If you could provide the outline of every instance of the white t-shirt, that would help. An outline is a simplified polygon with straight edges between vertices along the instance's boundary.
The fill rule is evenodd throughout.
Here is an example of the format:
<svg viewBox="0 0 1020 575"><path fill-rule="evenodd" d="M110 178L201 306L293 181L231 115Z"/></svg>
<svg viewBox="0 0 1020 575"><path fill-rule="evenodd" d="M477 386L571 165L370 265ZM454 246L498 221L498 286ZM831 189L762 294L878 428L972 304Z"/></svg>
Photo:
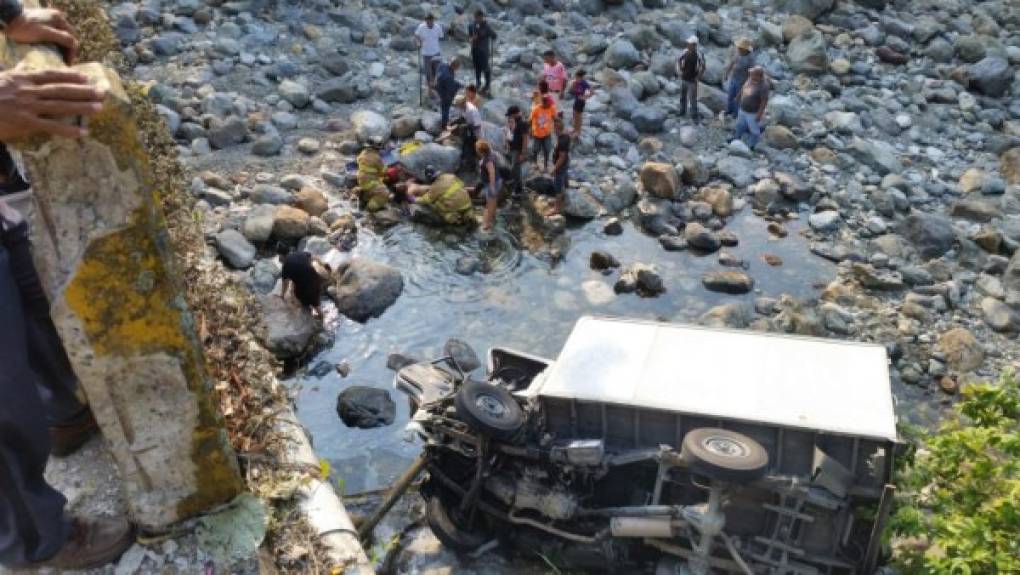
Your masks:
<svg viewBox="0 0 1020 575"><path fill-rule="evenodd" d="M436 56L441 54L440 41L444 36L441 25L434 22L430 29L426 22L422 22L415 31L415 35L422 43L421 51L423 56Z"/></svg>
<svg viewBox="0 0 1020 575"><path fill-rule="evenodd" d="M476 106L470 102L466 102L463 116L468 124L475 127L477 129L482 127L482 118L480 112Z"/></svg>

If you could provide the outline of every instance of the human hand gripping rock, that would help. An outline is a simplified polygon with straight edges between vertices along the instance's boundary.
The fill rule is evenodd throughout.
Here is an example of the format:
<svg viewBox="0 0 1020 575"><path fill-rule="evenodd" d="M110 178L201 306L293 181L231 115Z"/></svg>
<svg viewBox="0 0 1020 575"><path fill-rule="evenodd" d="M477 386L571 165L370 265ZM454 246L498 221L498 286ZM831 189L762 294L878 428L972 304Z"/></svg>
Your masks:
<svg viewBox="0 0 1020 575"><path fill-rule="evenodd" d="M66 62L70 65L76 61L79 48L79 43L75 36L71 27L62 12L52 9L26 9L6 26L4 33L9 39L25 44L51 43L61 48Z"/></svg>
<svg viewBox="0 0 1020 575"><path fill-rule="evenodd" d="M39 134L47 134L71 138L79 138L87 135L87 130L82 127L64 123L61 118L92 115L101 111L106 92L89 84L87 76L73 70L49 70L32 72L0 72L0 143Z"/></svg>

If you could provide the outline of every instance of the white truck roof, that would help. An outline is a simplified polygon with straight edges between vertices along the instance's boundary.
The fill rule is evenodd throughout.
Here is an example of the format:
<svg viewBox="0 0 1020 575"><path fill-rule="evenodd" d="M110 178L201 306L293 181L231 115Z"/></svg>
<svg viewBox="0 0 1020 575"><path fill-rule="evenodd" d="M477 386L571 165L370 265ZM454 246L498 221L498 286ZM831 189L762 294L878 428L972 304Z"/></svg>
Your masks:
<svg viewBox="0 0 1020 575"><path fill-rule="evenodd" d="M528 391L541 397L575 399L760 423L874 439L896 441L896 431L886 352L884 346L835 340L630 320L584 317L578 321L556 361Z"/></svg>

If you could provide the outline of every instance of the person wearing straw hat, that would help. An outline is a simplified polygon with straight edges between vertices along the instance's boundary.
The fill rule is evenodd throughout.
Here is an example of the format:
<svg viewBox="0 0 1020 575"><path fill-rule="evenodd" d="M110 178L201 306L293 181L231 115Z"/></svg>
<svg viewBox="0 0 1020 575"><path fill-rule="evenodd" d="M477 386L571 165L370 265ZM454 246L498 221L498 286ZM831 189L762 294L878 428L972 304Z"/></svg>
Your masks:
<svg viewBox="0 0 1020 575"><path fill-rule="evenodd" d="M735 43L736 50L726 67L724 73L726 80L726 87L727 99L726 114L736 117L738 109L738 94L748 79L749 71L756 64L756 60L750 39L741 36Z"/></svg>
<svg viewBox="0 0 1020 575"><path fill-rule="evenodd" d="M701 118L697 103L698 85L705 72L706 66L703 53L699 49L699 39L695 34L687 38L687 48L677 60L677 72L682 81L681 92L681 102L680 115L685 116L689 103L692 113L692 119L697 120Z"/></svg>

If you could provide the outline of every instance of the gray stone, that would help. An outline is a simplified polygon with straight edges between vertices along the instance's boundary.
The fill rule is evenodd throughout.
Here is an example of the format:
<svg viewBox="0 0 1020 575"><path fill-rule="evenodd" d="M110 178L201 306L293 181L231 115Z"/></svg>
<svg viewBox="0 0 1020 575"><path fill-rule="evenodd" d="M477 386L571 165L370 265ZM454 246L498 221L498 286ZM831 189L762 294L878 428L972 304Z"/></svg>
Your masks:
<svg viewBox="0 0 1020 575"><path fill-rule="evenodd" d="M460 149L433 143L428 143L419 147L409 154L401 155L400 160L402 164L418 178L424 179L426 168L430 166L434 168L437 173L452 173L456 171L460 162Z"/></svg>
<svg viewBox="0 0 1020 575"><path fill-rule="evenodd" d="M641 56L636 47L630 41L623 39L618 39L610 44L605 55L606 65L615 69L625 69L630 68L641 62Z"/></svg>
<svg viewBox="0 0 1020 575"><path fill-rule="evenodd" d="M234 116L230 116L225 119L215 118L211 118L206 134L210 145L215 149L222 149L237 145L245 141L248 133L247 126L243 119Z"/></svg>
<svg viewBox="0 0 1020 575"><path fill-rule="evenodd" d="M694 249L706 253L712 253L718 250L721 246L721 242L717 235L697 222L692 222L687 224L684 230L684 238L689 246Z"/></svg>
<svg viewBox="0 0 1020 575"><path fill-rule="evenodd" d="M777 9L782 12L801 15L813 21L822 15L832 10L836 4L836 0L779 0L777 3Z"/></svg>
<svg viewBox="0 0 1020 575"><path fill-rule="evenodd" d="M859 138L855 136L847 150L857 161L871 168L881 175L901 172L903 168L898 158L898 153L893 145L883 141Z"/></svg>
<svg viewBox="0 0 1020 575"><path fill-rule="evenodd" d="M631 113L630 120L639 131L643 133L658 133L662 131L666 117L666 113L662 108L652 105L640 105Z"/></svg>
<svg viewBox="0 0 1020 575"><path fill-rule="evenodd" d="M738 187L745 187L751 185L754 180L754 163L750 160L734 156L728 156L720 160L716 165L716 169L723 178L731 182Z"/></svg>
<svg viewBox="0 0 1020 575"><path fill-rule="evenodd" d="M339 394L337 402L337 412L342 421L349 427L368 429L380 427L392 424L396 416L396 405L387 390L355 385L346 389Z"/></svg>
<svg viewBox="0 0 1020 575"><path fill-rule="evenodd" d="M257 184L252 190L249 195L250 200L256 204L271 204L275 205L288 204L293 201L293 195L284 188L267 184Z"/></svg>
<svg viewBox="0 0 1020 575"><path fill-rule="evenodd" d="M838 229L841 221L838 211L828 210L809 215L809 225L813 230L821 232L832 232Z"/></svg>
<svg viewBox="0 0 1020 575"><path fill-rule="evenodd" d="M275 295L263 295L258 298L263 308L262 320L266 327L266 344L268 349L280 359L289 359L303 355L309 348L313 337L318 330L317 323L308 310L292 301L287 301Z"/></svg>
<svg viewBox="0 0 1020 575"><path fill-rule="evenodd" d="M855 262L852 266L853 277L865 288L879 290L885 290L889 291L903 289L904 285L902 276L897 272L877 269L870 264Z"/></svg>
<svg viewBox="0 0 1020 575"><path fill-rule="evenodd" d="M251 266L257 254L257 250L246 238L241 232L233 229L228 229L221 232L215 236L215 245L221 256L233 267L237 269L245 269Z"/></svg>
<svg viewBox="0 0 1020 575"><path fill-rule="evenodd" d="M980 306L986 323L994 330L998 332L1013 332L1017 330L1018 320L1017 313L1007 305L998 299L991 297L986 297L981 302Z"/></svg>
<svg viewBox="0 0 1020 575"><path fill-rule="evenodd" d="M790 68L796 72L807 74L822 74L828 72L828 58L826 42L823 34L816 30L812 29L802 33L793 39L788 46L786 55Z"/></svg>
<svg viewBox="0 0 1020 575"><path fill-rule="evenodd" d="M335 297L339 311L349 318L362 323L374 317L378 317L395 302L402 292L404 284L400 271L388 265L361 258L355 258L336 271L338 277Z"/></svg>
<svg viewBox="0 0 1020 575"><path fill-rule="evenodd" d="M943 216L916 211L907 216L900 226L899 234L908 240L922 258L929 259L938 257L951 250L955 242L955 234L950 220Z"/></svg>
<svg viewBox="0 0 1020 575"><path fill-rule="evenodd" d="M284 80L279 87L279 91L282 97L293 106L300 109L305 107L311 102L311 97L308 88L302 84L291 80Z"/></svg>
<svg viewBox="0 0 1020 575"><path fill-rule="evenodd" d="M967 73L970 88L979 93L993 97L1000 97L1005 95L1014 79L1014 70L1006 59L996 56L989 56L967 67Z"/></svg>
<svg viewBox="0 0 1020 575"><path fill-rule="evenodd" d="M252 153L258 156L265 157L279 155L284 146L283 138L275 131L261 136L252 144Z"/></svg>
<svg viewBox="0 0 1020 575"><path fill-rule="evenodd" d="M358 141L363 144L374 143L384 143L389 140L391 133L391 123L389 120L377 113L369 110L360 110L351 115L351 120Z"/></svg>

